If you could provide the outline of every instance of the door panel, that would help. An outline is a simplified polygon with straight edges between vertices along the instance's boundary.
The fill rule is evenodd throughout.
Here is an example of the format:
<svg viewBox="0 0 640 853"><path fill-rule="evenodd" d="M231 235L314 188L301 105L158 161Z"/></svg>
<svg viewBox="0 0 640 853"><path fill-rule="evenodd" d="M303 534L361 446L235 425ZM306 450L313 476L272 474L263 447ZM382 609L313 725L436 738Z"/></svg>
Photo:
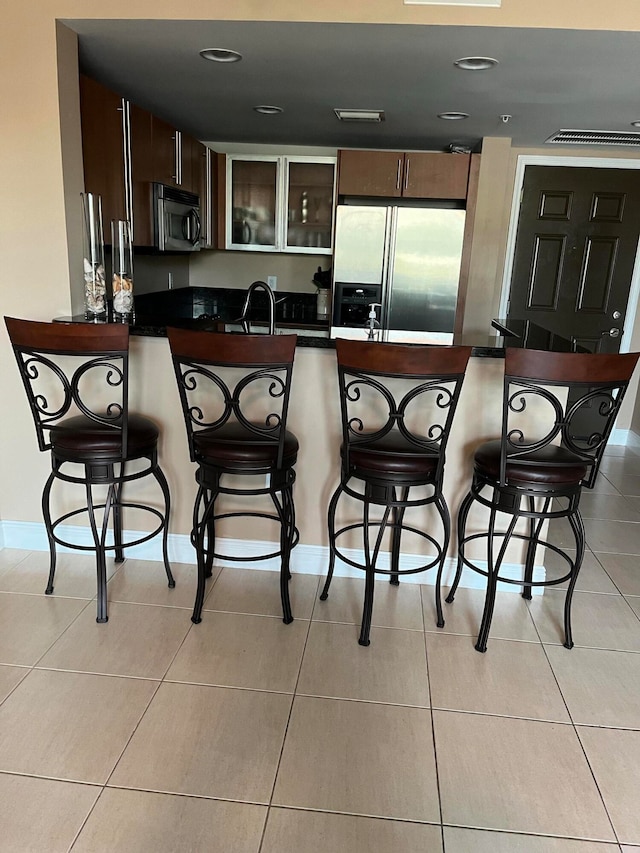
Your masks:
<svg viewBox="0 0 640 853"><path fill-rule="evenodd" d="M640 230L640 172L635 170L529 166L525 172L512 275L509 317L529 320L594 351L617 352L622 334ZM619 330L616 336L609 335L610 329ZM620 318L614 318L614 312L620 312Z"/></svg>
<svg viewBox="0 0 640 853"><path fill-rule="evenodd" d="M338 205L336 214L334 269L334 282L382 285L385 266L389 208L376 206Z"/></svg>

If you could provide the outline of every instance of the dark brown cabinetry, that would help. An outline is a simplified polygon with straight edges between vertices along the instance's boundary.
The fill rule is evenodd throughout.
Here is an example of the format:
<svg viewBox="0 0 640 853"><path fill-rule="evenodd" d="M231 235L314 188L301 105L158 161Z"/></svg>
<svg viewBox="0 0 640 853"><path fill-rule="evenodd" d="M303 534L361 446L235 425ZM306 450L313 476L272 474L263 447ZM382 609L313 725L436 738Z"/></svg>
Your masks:
<svg viewBox="0 0 640 853"><path fill-rule="evenodd" d="M204 147L198 140L179 130L163 120L152 115L153 164L154 180L170 186L174 186L187 191L198 193L201 184L202 170L202 163L205 152Z"/></svg>
<svg viewBox="0 0 640 853"><path fill-rule="evenodd" d="M150 246L153 241L153 229L151 203L152 159L152 117L150 113L132 104L93 80L82 75L80 81L81 117L85 189L102 197L103 222L105 242L109 243L111 239L110 224L112 220L127 219L132 223L135 246Z"/></svg>
<svg viewBox="0 0 640 853"><path fill-rule="evenodd" d="M467 194L470 154L451 154L439 152L401 152L340 150L339 155L339 170L338 193L344 196L366 196L392 198L465 199Z"/></svg>
<svg viewBox="0 0 640 853"><path fill-rule="evenodd" d="M110 220L126 218L125 185L125 173L123 127L122 98L89 78L81 75L80 84L82 140L85 184L85 191L101 195L103 217L106 240Z"/></svg>
<svg viewBox="0 0 640 853"><path fill-rule="evenodd" d="M199 195L203 209L203 236L205 225L211 231L214 221L215 179L207 176L206 148L198 140L176 129L170 124L135 105L88 77L80 75L81 118L85 189L102 197L103 218L105 242L110 243L110 220L128 219L132 224L135 247L153 246L153 200L152 185L154 181L177 187ZM206 195L212 200L208 208L204 210ZM214 240L204 245L213 247ZM217 172L214 161L213 174Z"/></svg>

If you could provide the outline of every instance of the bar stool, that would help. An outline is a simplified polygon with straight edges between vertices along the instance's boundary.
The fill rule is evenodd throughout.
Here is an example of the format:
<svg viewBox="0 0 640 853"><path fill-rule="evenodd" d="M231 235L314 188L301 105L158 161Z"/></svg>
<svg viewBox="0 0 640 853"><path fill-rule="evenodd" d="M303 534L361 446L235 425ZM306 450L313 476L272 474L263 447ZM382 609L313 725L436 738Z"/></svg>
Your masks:
<svg viewBox="0 0 640 853"><path fill-rule="evenodd" d="M162 532L162 552L169 588L175 586L169 563L167 545L170 496L168 484L157 460L158 428L150 419L128 411L128 367L129 327L121 324L92 325L38 322L4 317L33 416L40 451L51 450L52 471L45 484L42 496L42 508L50 551L50 570L46 594L53 594L57 544L76 550L95 551L97 575L97 623L108 622L107 601L106 553L114 551L116 563L124 561L124 549L147 541ZM56 481L83 485L87 504L51 519L51 490ZM150 506L123 500L123 485L151 475L160 486L164 505L162 511ZM126 507L154 515L158 523L153 531L128 542L123 541L122 512ZM82 545L64 540L58 528L66 520L87 514L93 545ZM105 503L95 503L94 487L106 487ZM126 471L124 466L138 460L147 460L141 469ZM113 528L113 543L107 542L110 520Z"/></svg>
<svg viewBox="0 0 640 853"><path fill-rule="evenodd" d="M330 559L327 578L320 599L327 600L337 555L348 564L365 572L365 593L359 644L369 646L376 573L390 575L391 584L399 584L399 575L421 572L437 566L436 605L438 625L443 624L439 585L450 537L450 514L442 491L446 447L471 348L403 345L336 340L340 402L342 418L341 480L330 501L328 519ZM435 549L435 555L418 568L400 569L401 538L404 532L415 534ZM441 541L423 529L408 525L404 522L405 510L423 507L434 504L441 520L444 534ZM337 503L344 494L362 503L362 519L335 530ZM353 530L363 531L363 560L352 559L339 547L336 540ZM381 568L379 564L380 551L386 531L390 533L390 569ZM382 520L370 520L371 506L382 507ZM410 490L426 486L426 494L412 495ZM370 530L378 528L372 549Z"/></svg>
<svg viewBox="0 0 640 853"><path fill-rule="evenodd" d="M281 557L280 588L284 623L293 622L288 590L290 553L298 541L292 488L295 481L294 466L299 446L297 438L286 427L291 379L297 335L236 335L168 328L167 332L185 421L191 461L197 463L196 480L198 487L194 505L191 539L197 554L198 583L192 621L200 623L207 579L211 576L214 558L233 561L253 561ZM242 556L219 553L216 549L216 522L223 518L258 517L277 521L280 529L280 547L266 554ZM249 496L269 496L276 512L250 511L216 512L216 501L220 495ZM247 477L258 478L259 484L247 485L238 479Z"/></svg>
<svg viewBox="0 0 640 853"><path fill-rule="evenodd" d="M564 606L565 648L572 648L571 603L585 548L585 534L579 506L582 487L593 488L608 439L638 358L639 353L617 354L560 353L521 349L507 349L505 357L501 438L481 444L475 452L473 478L470 490L460 506L458 517L458 562L456 576L446 601L452 603L465 565L487 578L485 605L475 649L485 653L494 609L498 581L521 585L523 597L530 601L532 586L549 586L569 581ZM545 580L532 580L537 549L543 547L559 554L569 568L563 577ZM575 558L543 537L544 523L566 517L577 544ZM527 543L522 577L516 580L500 573L508 547L513 538ZM480 532L467 534L468 513L475 502L489 510L488 526ZM486 567L465 553L468 544L475 541L485 542L487 556ZM496 529L498 512L509 520L504 531ZM521 519L525 529L516 527Z"/></svg>

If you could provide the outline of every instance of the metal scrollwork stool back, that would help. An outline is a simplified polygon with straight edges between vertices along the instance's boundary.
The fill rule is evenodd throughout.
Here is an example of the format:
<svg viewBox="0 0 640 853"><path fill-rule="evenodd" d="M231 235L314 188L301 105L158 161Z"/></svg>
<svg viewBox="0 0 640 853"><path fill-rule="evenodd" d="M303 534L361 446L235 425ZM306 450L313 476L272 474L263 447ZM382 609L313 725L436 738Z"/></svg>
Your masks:
<svg viewBox="0 0 640 853"><path fill-rule="evenodd" d="M187 433L191 461L197 463L196 480L198 487L194 504L191 540L197 555L198 583L192 621L200 623L207 580L212 574L213 560L248 561L280 558L280 588L284 623L293 622L289 597L289 566L291 550L298 542L293 496L298 440L286 427L296 335L236 335L168 328L168 334ZM265 554L244 556L219 553L216 549L216 523L224 518L267 518L279 524L280 540L278 549ZM220 495L245 496L269 496L276 512L256 511L216 512L216 503ZM248 484L237 478L247 476L259 479Z"/></svg>
<svg viewBox="0 0 640 853"><path fill-rule="evenodd" d="M338 340L336 344L342 423L341 480L331 499L328 514L330 560L327 578L320 599L327 599L337 556L346 563L365 572L365 593L359 644L369 646L376 573L390 575L390 583L398 585L400 575L421 572L437 566L440 579L450 539L450 516L443 492L446 447L471 349L467 347L418 346ZM411 533L427 543L434 554L418 567L401 569L400 563L402 533ZM424 529L405 523L405 512L433 504L442 522L443 536L440 541ZM339 500L344 494L362 503L362 519L336 530L336 513ZM353 559L336 541L354 529L362 532L363 560ZM390 569L380 567L380 554L386 533L390 535ZM436 583L436 608L438 625L442 620L442 607ZM381 507L381 520L371 520L371 506ZM377 531L372 545L371 529Z"/></svg>
<svg viewBox="0 0 640 853"><path fill-rule="evenodd" d="M162 532L162 552L169 587L175 586L169 563L167 545L170 498L168 485L157 459L158 428L150 419L128 411L128 367L129 327L121 324L92 325L38 322L5 317L6 325L32 412L40 451L51 450L52 471L45 484L42 496L42 508L50 549L50 571L46 593L51 594L55 586L56 544L82 551L95 551L97 574L97 623L108 622L106 563L106 553L114 552L116 562L124 561L124 549L147 541ZM84 486L86 504L52 520L51 492L56 480ZM151 475L162 489L163 509L123 500L123 485ZM122 512L126 507L154 515L158 526L133 541L123 542ZM82 545L65 540L60 525L86 513L94 544ZM97 503L93 497L96 486L107 490L103 503ZM112 540L109 534L111 522L113 530ZM142 468L137 463L146 460Z"/></svg>
<svg viewBox="0 0 640 853"><path fill-rule="evenodd" d="M486 652L498 581L522 586L522 596L530 601L533 586L552 586L568 581L564 610L565 647L572 648L571 603L585 548L585 533L579 505L582 488L593 488L604 451L639 354L557 353L523 349L507 349L505 357L502 428L500 439L486 442L475 450L473 479L470 490L460 505L458 517L459 556L456 575L446 601L452 603L464 566L487 577L485 605L476 645L477 651ZM537 548L547 548L567 563L567 572L561 577L534 580ZM543 537L545 522L566 517L575 540L575 557ZM515 579L500 572L512 540L523 542L524 566L522 576ZM488 524L483 523L481 532L467 533L468 514L475 502L490 510ZM468 557L468 544L477 541L486 545L486 569L479 559ZM498 513L507 518L506 529L497 529Z"/></svg>

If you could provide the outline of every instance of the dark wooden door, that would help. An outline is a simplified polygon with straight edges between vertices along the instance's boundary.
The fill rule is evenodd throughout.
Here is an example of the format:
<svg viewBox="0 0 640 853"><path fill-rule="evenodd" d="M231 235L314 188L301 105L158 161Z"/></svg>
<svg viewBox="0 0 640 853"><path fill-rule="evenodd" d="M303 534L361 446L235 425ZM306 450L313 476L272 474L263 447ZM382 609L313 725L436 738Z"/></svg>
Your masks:
<svg viewBox="0 0 640 853"><path fill-rule="evenodd" d="M618 352L624 326L626 310L640 231L640 171L611 169L526 166L516 242L508 313L511 318L526 319L572 340L574 344L596 352Z"/></svg>

